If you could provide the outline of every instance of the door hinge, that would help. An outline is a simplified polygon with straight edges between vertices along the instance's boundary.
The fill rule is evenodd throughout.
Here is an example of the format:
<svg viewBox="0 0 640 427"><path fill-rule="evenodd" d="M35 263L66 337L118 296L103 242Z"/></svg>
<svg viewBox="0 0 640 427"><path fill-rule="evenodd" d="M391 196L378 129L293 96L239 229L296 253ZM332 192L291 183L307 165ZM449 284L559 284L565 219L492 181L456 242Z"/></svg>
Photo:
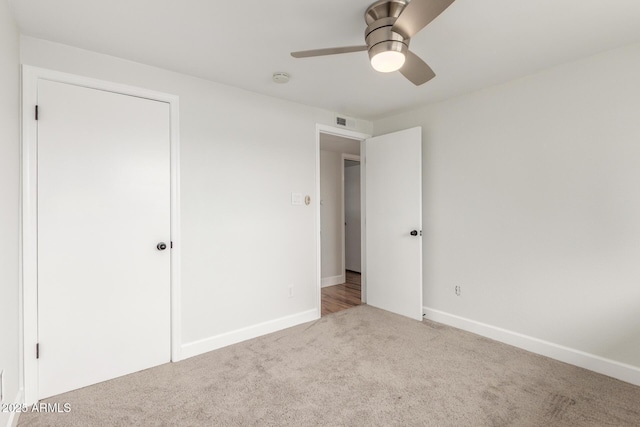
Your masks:
<svg viewBox="0 0 640 427"><path fill-rule="evenodd" d="M38 105L36 105L35 108L35 120L38 120Z"/></svg>
<svg viewBox="0 0 640 427"><path fill-rule="evenodd" d="M37 343L36 346L36 359L39 359L39 343Z"/></svg>

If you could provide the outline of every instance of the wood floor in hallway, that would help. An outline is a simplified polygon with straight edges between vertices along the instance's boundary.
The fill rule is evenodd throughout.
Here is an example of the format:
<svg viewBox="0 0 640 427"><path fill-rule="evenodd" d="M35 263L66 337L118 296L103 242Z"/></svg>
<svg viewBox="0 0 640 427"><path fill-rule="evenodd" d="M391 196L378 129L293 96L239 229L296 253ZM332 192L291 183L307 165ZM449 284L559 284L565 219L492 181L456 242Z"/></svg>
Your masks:
<svg viewBox="0 0 640 427"><path fill-rule="evenodd" d="M361 274L348 270L346 272L346 283L322 288L321 293L322 297L321 306L321 314L322 316L350 308L361 304Z"/></svg>

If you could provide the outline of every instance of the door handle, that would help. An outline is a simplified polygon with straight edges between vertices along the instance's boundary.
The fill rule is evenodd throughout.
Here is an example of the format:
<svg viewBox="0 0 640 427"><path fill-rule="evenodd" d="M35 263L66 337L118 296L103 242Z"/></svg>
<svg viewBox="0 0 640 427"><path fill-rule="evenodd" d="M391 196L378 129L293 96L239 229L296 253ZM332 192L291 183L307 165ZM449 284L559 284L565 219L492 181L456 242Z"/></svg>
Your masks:
<svg viewBox="0 0 640 427"><path fill-rule="evenodd" d="M165 250L167 247L166 243L162 242L161 242L157 244L157 249L161 251Z"/></svg>
<svg viewBox="0 0 640 427"><path fill-rule="evenodd" d="M418 232L417 230L412 230L410 233L411 236L418 236L418 233L421 237L422 235L422 231Z"/></svg>

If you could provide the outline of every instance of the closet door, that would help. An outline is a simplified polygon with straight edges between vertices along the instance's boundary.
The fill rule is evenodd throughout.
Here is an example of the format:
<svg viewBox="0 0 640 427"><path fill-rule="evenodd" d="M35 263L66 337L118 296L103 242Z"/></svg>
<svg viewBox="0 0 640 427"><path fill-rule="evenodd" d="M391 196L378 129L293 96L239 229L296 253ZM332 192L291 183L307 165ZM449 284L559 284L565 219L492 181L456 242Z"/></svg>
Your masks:
<svg viewBox="0 0 640 427"><path fill-rule="evenodd" d="M44 398L165 363L170 361L170 123L169 104L137 97L41 79L38 83L38 286L39 398Z"/></svg>

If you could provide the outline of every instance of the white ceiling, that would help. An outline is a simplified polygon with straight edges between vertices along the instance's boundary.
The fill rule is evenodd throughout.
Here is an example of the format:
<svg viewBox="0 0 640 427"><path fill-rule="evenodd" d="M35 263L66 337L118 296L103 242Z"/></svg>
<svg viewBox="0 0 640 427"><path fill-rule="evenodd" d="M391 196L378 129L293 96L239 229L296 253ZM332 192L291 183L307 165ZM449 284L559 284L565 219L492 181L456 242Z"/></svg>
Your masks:
<svg viewBox="0 0 640 427"><path fill-rule="evenodd" d="M411 49L433 68L438 77L422 86L416 88L398 73L382 74L371 69L366 52L302 59L291 58L288 52L317 48L363 44L364 12L372 0L332 0L312 1L290 0L247 0L241 1L184 0L9 0L22 33L216 81L256 92L334 111L357 118L372 119L420 105L458 95L526 75L565 62L640 40L640 0L458 0L411 41ZM284 85L271 82L271 74L277 70L291 74L290 82Z"/></svg>

